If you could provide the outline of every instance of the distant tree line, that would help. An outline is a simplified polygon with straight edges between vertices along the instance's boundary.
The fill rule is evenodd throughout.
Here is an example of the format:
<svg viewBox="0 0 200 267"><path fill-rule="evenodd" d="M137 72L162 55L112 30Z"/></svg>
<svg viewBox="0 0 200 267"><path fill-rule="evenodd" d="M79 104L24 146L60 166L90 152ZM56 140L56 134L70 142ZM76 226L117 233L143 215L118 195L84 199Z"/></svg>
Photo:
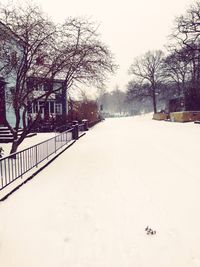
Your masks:
<svg viewBox="0 0 200 267"><path fill-rule="evenodd" d="M127 102L126 101L126 92L125 92L121 90L120 89L118 85L117 84L115 88L113 91L109 92L106 91L102 89L97 100L101 114L105 117L122 116L129 114L129 107Z"/></svg>
<svg viewBox="0 0 200 267"><path fill-rule="evenodd" d="M150 109L156 112L161 108L163 103L168 103L169 100L173 98L183 98L183 109L198 110L200 109L200 33L200 3L198 0L186 10L185 14L176 18L173 30L170 36L170 41L167 47L167 51L165 54L161 51L149 51L137 58L135 58L129 69L129 74L133 77L127 86L127 101L130 103L145 103L151 101L152 108Z"/></svg>
<svg viewBox="0 0 200 267"><path fill-rule="evenodd" d="M122 90L118 85L113 91L110 92L103 90L102 91L97 99L98 104L100 112L103 117L116 117L133 115L137 115L150 112L152 111L152 107L151 100L149 97L148 86L144 85L144 87L139 90L137 86L136 90L126 91ZM159 107L160 105L163 101L160 101L159 103ZM134 83L130 86L134 87Z"/></svg>

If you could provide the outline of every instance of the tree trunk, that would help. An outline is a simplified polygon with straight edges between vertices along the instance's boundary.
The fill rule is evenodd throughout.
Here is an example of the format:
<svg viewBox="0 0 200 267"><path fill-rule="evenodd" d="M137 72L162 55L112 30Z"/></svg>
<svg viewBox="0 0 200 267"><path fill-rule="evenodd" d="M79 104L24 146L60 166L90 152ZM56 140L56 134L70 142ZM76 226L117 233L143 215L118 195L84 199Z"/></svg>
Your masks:
<svg viewBox="0 0 200 267"><path fill-rule="evenodd" d="M28 131L24 131L18 139L18 132L16 132L16 136L15 134L14 138L10 152L10 154L17 152L18 147L23 141L26 137L29 132Z"/></svg>
<svg viewBox="0 0 200 267"><path fill-rule="evenodd" d="M153 88L153 97L152 95L153 101L153 109L154 113L157 113L157 106L156 99L155 88Z"/></svg>
<svg viewBox="0 0 200 267"><path fill-rule="evenodd" d="M17 149L19 145L20 144L18 140L14 140L12 144L11 151L10 149L10 154L17 152Z"/></svg>

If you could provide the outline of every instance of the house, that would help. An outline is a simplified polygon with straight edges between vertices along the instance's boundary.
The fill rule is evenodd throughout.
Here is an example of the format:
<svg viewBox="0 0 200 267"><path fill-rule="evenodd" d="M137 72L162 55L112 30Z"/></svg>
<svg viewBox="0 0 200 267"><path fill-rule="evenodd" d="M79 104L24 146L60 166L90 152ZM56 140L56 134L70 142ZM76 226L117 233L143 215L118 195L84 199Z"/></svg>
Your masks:
<svg viewBox="0 0 200 267"><path fill-rule="evenodd" d="M15 118L13 115L13 109L11 104L9 100L9 96L12 89L15 85L16 79L16 70L15 66L18 58L22 57L23 45L23 41L13 32L4 24L0 21L0 126L5 125L5 120L7 120L13 127L15 123Z"/></svg>
<svg viewBox="0 0 200 267"><path fill-rule="evenodd" d="M64 80L58 79L53 79L53 80L46 78L41 78L29 77L27 84L27 89L33 92L32 98L37 100L35 101L31 100L28 110L28 119L30 123L39 113L40 119L37 125L41 128L44 124L53 126L53 124L56 125L64 124L66 121L68 110L67 91L65 87L65 83ZM51 90L53 92L45 100L45 94Z"/></svg>
<svg viewBox="0 0 200 267"><path fill-rule="evenodd" d="M0 126L4 126L6 125L5 121L8 121L11 126L14 127L16 121L12 103L11 93L16 84L17 74L17 61L19 62L22 58L23 53L24 45L23 41L4 24L0 22ZM67 100L67 93L64 87L64 81L59 79L54 79L53 81L47 78L29 77L26 84L27 90L31 90L32 99L30 99L30 105L28 111L27 118L27 122L33 120L36 115L40 111L42 123L49 122L53 120L57 122L66 121L67 111L68 113ZM38 95L42 95L49 90L53 82L53 89L54 93L49 96L46 102L45 97L41 98L33 103L33 99L37 99ZM21 128L23 123L20 123Z"/></svg>

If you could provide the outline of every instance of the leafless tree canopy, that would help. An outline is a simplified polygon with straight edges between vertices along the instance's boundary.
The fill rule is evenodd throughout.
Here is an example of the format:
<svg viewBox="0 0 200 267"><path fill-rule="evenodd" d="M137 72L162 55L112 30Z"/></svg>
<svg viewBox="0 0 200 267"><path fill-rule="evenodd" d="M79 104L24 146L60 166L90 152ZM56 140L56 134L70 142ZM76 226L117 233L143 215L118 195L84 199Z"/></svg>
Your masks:
<svg viewBox="0 0 200 267"><path fill-rule="evenodd" d="M171 47L173 47L172 51L166 61L168 68L168 73L171 73L171 77L176 79L177 85L185 98L189 99L190 104L191 108L198 109L199 105L198 103L200 100L200 49L200 2L197 1L186 10L185 14L176 18L173 32L171 36Z"/></svg>
<svg viewBox="0 0 200 267"><path fill-rule="evenodd" d="M0 46L1 50L0 57L4 65L0 67L1 74L12 75L15 77L15 86L12 90L12 95L11 100L15 114L16 120L16 124L14 128L7 122L8 125L13 135L14 140L12 152L16 150L17 146L21 143L34 124L37 120L37 118L29 125L27 125L27 117L28 103L42 99L47 102L48 97L54 92L53 83L49 86L49 90L45 92L38 97L34 96L34 88L27 87L27 82L31 77L38 78L38 81L45 78L53 81L55 78L64 80L64 85L66 90L74 84L81 83L98 86L103 84L109 73L113 73L116 68L112 55L106 45L101 42L95 23L83 18L67 18L63 24L57 25L41 11L38 6L28 4L23 7L9 6L1 7L0 12L0 20L7 29L4 33L6 38L2 37L0 41ZM16 47L18 43L21 50L10 51L12 44L8 41L13 39L14 35L16 39ZM19 139L17 136L21 119L23 122L23 132Z"/></svg>
<svg viewBox="0 0 200 267"><path fill-rule="evenodd" d="M175 22L175 27L172 36L174 38L182 45L182 44L188 46L193 49L199 49L199 45L200 29L200 2L197 1L197 2L188 9L185 14L177 18Z"/></svg>
<svg viewBox="0 0 200 267"><path fill-rule="evenodd" d="M154 113L156 110L156 98L155 94L158 93L158 88L162 84L162 88L169 91L169 95L162 91L162 94L167 96L166 101L168 101L168 98L171 94L171 98L182 97L189 104L183 108L194 110L200 109L200 32L200 3L198 0L186 10L185 14L176 18L172 34L170 36L170 42L167 46L167 55L164 57L161 51L153 52L149 52L134 61L129 70L129 74L133 74L133 80L128 84L129 94L141 97L146 95L148 97L146 93L148 93L147 87L144 87L144 83L150 84L154 108Z"/></svg>
<svg viewBox="0 0 200 267"><path fill-rule="evenodd" d="M158 84L160 83L163 78L163 56L164 58L163 52L158 50L159 51L150 51L146 53L142 56L138 58L136 58L132 64L129 69L129 74L133 75L133 78L137 83L142 84L146 83L150 85L152 100L153 100L153 104L154 112L157 112L156 103L156 92Z"/></svg>

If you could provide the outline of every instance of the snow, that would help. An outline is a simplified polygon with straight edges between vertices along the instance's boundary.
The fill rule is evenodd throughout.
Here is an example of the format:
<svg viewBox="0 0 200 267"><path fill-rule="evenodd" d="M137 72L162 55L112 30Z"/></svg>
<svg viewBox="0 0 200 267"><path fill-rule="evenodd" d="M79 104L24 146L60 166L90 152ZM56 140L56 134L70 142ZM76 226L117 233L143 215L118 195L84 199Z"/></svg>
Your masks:
<svg viewBox="0 0 200 267"><path fill-rule="evenodd" d="M103 267L200 267L200 196L199 191L200 181L199 177L200 125L192 123L183 124L151 120L150 116L140 116L132 118L118 118L108 119L93 128L83 137L32 180L19 189L5 201L0 203L0 258L2 267ZM147 226L157 231L155 235L147 235L145 230Z"/></svg>
<svg viewBox="0 0 200 267"><path fill-rule="evenodd" d="M59 133L55 133L51 132L53 133L38 133L35 135L31 137L27 137L20 145L18 149L18 151L25 149L29 147L37 144L53 137ZM4 151L3 154L4 157L8 156L11 149L11 143L2 143L1 145L0 143L0 147L2 147Z"/></svg>
<svg viewBox="0 0 200 267"><path fill-rule="evenodd" d="M38 135L31 138L31 143L29 138L26 138L23 143L19 146L18 153L23 149L29 148L29 152L32 146L38 144L37 148L39 163L35 165L36 160L34 152L28 153L27 149L23 158L28 158L28 163L25 170L23 160L19 159L22 157L18 157L10 163L7 158L2 160L0 167L1 178L0 195L0 201L6 197L11 192L23 184L34 175L43 168L63 151L72 145L76 141L72 139L72 133L68 131L67 136L67 144L66 141L66 133L39 133ZM8 155L11 148L11 143L7 144L3 144L4 152L4 156ZM48 141L48 144L48 157L43 153L39 152L43 150L44 144L44 140L46 145ZM84 132L79 132L79 137L85 134ZM56 137L56 152L55 149L55 141L54 137ZM9 171L12 164L12 172ZM8 181L13 181L9 184L7 184ZM16 165L16 172L14 171L15 167ZM53 138L53 147L52 144L52 139ZM2 186L6 186L3 189ZM14 175L18 175L18 177Z"/></svg>

